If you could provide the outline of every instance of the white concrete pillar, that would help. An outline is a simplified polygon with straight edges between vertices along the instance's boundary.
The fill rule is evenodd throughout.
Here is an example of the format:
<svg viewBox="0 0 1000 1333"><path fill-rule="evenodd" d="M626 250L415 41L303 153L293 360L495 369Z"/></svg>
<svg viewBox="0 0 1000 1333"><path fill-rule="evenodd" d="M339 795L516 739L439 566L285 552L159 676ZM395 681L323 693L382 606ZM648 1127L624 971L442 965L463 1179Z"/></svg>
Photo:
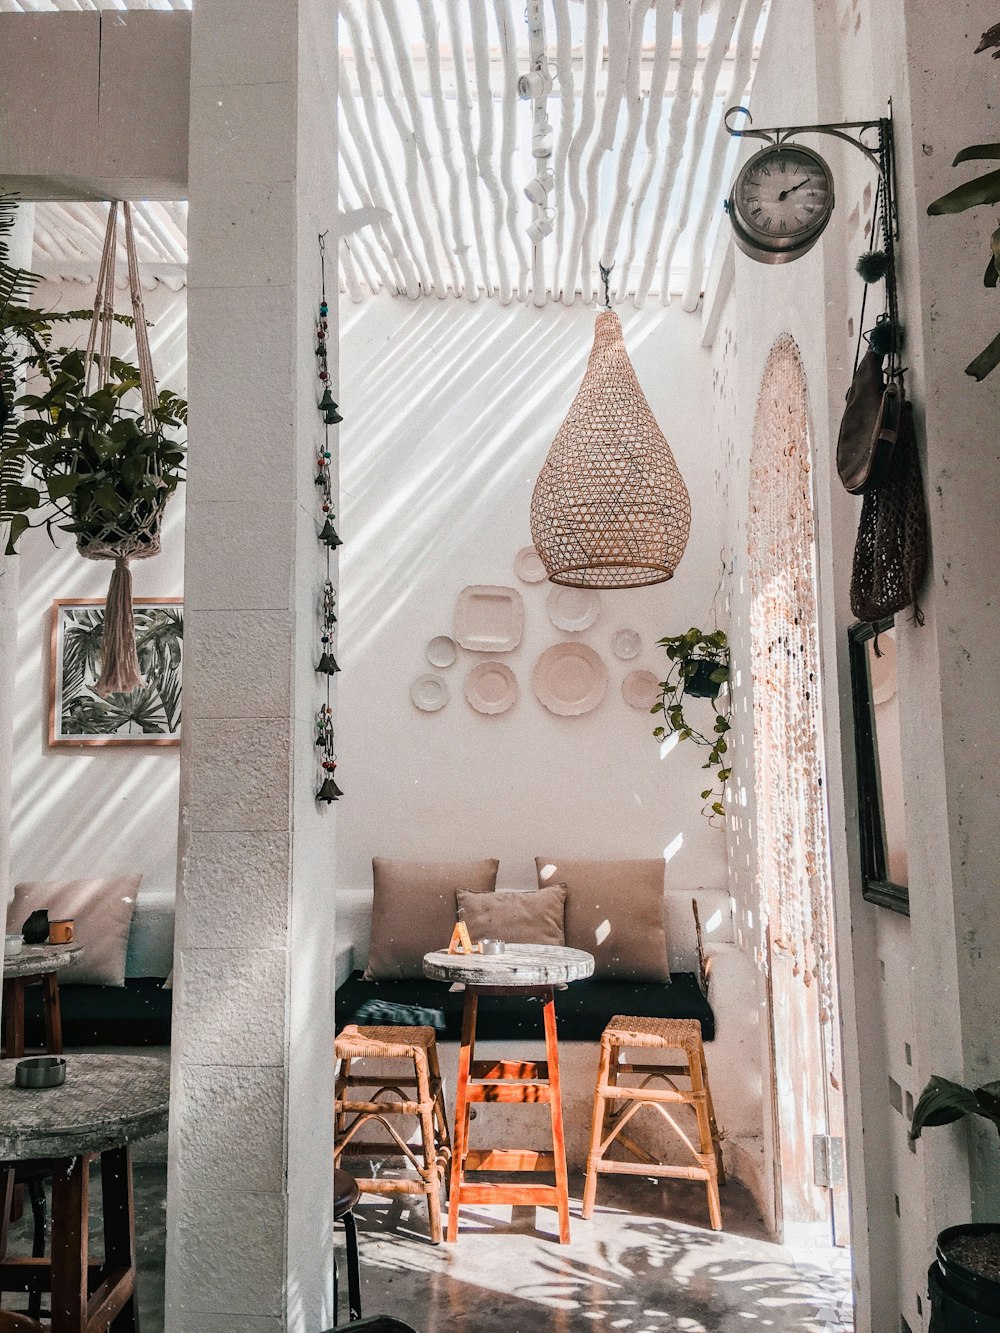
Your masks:
<svg viewBox="0 0 1000 1333"><path fill-rule="evenodd" d="M324 692L314 670L324 563L317 539L314 451L323 434L317 402L314 326L319 290L318 232L336 229L336 18L328 0L201 0L193 13L189 174L189 467L186 544L187 633L168 1200L167 1333L287 1330L313 1333L332 1324L333 807L316 807L317 764L311 724ZM336 312L336 267L328 299Z"/></svg>
<svg viewBox="0 0 1000 1333"><path fill-rule="evenodd" d="M16 669L18 583L18 557L2 555L7 539L6 524L0 523L0 914L6 917L6 906L13 889L10 879L11 787L14 716L14 690ZM20 203L14 227L7 239L8 263L15 267L30 269L33 243L34 203ZM2 967L4 942L0 939L0 967Z"/></svg>

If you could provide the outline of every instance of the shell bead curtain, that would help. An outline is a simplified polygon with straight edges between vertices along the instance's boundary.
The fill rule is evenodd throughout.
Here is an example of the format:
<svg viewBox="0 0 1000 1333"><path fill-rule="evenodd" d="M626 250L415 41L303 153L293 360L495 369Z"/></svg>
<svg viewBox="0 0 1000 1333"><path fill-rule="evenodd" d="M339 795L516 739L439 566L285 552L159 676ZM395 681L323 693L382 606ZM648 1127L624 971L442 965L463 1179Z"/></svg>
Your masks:
<svg viewBox="0 0 1000 1333"><path fill-rule="evenodd" d="M651 412L628 357L618 315L605 310L597 317L593 347L584 378L538 477L531 502L531 534L551 582L574 587L620 589L659 583L671 578L684 551L690 530L691 510L688 492L670 449Z"/></svg>

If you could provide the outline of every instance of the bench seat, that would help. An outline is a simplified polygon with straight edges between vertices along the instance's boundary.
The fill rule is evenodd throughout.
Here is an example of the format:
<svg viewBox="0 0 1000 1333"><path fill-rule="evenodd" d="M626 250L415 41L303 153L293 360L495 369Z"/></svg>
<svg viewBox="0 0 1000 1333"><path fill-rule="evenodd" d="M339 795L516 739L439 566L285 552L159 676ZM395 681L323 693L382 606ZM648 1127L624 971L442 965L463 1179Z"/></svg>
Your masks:
<svg viewBox="0 0 1000 1333"><path fill-rule="evenodd" d="M670 984L600 980L576 981L557 994L556 1007L560 1041L598 1042L607 1023L615 1014L626 1013L661 1018L691 1018L699 1021L704 1042L715 1037L715 1016L693 973L673 973ZM460 1039L464 993L429 979L398 981L365 981L361 972L356 970L336 992L336 1021L338 1029L351 1022L364 1025L413 1024L435 1027L441 1039ZM541 1029L541 1008L535 1016L524 999L516 996L497 996L484 998L477 1021L477 1038L483 1040L538 1036Z"/></svg>

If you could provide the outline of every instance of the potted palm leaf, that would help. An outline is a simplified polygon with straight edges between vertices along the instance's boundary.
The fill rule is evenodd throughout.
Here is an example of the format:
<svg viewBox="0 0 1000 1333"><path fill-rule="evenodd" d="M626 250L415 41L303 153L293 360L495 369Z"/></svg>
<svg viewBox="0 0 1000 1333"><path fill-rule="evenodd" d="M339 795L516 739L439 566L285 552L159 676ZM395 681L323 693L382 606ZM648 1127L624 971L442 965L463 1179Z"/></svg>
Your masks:
<svg viewBox="0 0 1000 1333"><path fill-rule="evenodd" d="M982 1333L1000 1333L1000 1227L999 1223L968 1223L947 1228L938 1234L935 1259L928 1276L932 1315L929 1333L967 1333L974 1329ZM925 1127L951 1124L973 1114L986 1119L1000 1132L1000 1080L972 1089L935 1075L931 1077L914 1110L909 1137L915 1141Z"/></svg>

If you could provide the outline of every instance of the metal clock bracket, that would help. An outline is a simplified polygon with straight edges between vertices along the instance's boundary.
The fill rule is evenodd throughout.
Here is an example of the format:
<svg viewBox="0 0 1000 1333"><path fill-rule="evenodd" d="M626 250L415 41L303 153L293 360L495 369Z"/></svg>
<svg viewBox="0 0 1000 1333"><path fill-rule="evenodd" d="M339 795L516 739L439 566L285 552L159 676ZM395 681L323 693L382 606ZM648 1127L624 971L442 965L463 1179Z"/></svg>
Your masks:
<svg viewBox="0 0 1000 1333"><path fill-rule="evenodd" d="M736 129L730 121L737 114L743 114L752 126L752 116L748 109L739 105L731 107L725 112L724 123L729 136L739 138L756 138L774 146L780 145L800 134L823 134L838 138L859 150L877 171L883 187L894 238L899 239L898 217L896 207L895 169L891 98L888 116L872 120L780 127ZM876 131L876 143L865 142L865 135L871 136Z"/></svg>

